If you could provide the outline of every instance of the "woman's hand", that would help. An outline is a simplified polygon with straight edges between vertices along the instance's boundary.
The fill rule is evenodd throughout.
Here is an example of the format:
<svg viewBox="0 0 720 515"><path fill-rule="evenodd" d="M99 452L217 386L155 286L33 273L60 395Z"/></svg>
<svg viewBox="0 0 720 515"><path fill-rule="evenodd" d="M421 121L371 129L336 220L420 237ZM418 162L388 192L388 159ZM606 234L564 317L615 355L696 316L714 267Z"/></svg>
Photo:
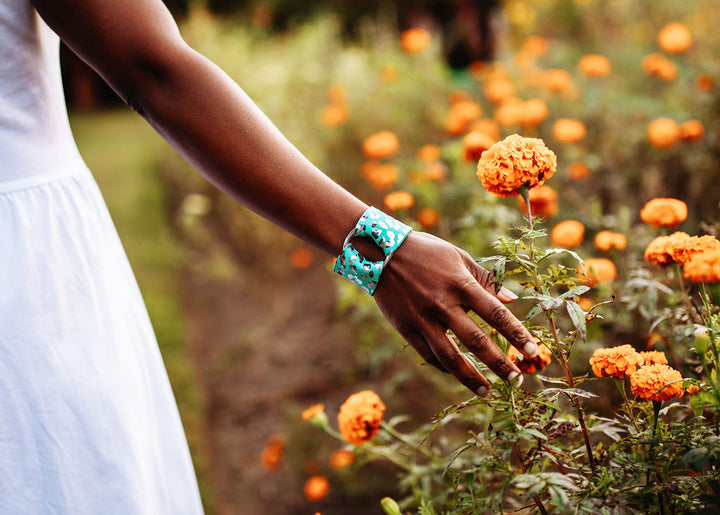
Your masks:
<svg viewBox="0 0 720 515"><path fill-rule="evenodd" d="M518 297L503 287L496 296L492 274L477 264L468 253L428 233L412 232L395 253L383 272L375 296L378 305L385 316L405 339L428 363L450 373L473 392L481 396L487 393L490 383L461 352L453 339L446 331L451 330L462 344L500 377L508 381L522 377L520 371L467 313L473 311L504 336L527 357L534 357L538 351L535 338L503 304L514 300Z"/></svg>

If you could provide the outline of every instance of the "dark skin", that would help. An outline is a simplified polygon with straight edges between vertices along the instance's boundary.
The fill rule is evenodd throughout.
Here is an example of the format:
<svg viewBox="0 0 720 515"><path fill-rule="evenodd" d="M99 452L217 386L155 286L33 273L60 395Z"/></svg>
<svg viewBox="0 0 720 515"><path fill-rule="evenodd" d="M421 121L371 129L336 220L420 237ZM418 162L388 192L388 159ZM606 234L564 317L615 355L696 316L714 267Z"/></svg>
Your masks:
<svg viewBox="0 0 720 515"><path fill-rule="evenodd" d="M159 0L32 0L38 12L69 48L96 70L129 106L144 117L182 156L229 196L330 255L339 255L345 237L368 206L328 178L309 162L270 122L236 83L211 62L185 44L171 15ZM412 232L394 255L382 275L374 297L383 314L425 361L453 375L473 393L486 394L490 384L462 354L447 330L451 330L464 345L500 377L510 381L521 373L468 314L472 310L528 356L537 354L535 340L503 303L511 302L517 297L504 287L496 296L491 274L476 263L466 252L427 233ZM379 250L366 242L358 242L359 249L371 259L379 259Z"/></svg>

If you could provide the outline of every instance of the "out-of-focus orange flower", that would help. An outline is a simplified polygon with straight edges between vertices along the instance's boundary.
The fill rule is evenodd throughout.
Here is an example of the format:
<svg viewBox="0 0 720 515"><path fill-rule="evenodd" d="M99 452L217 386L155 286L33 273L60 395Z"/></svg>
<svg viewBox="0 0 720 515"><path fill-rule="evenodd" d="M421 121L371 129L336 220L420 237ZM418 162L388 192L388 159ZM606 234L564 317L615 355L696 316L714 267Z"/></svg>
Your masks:
<svg viewBox="0 0 720 515"><path fill-rule="evenodd" d="M483 132L473 131L465 135L462 140L463 150L463 159L468 162L473 162L479 159L484 151L488 150L495 142L492 138Z"/></svg>
<svg viewBox="0 0 720 515"><path fill-rule="evenodd" d="M322 124L328 127L337 127L345 123L348 118L348 110L346 106L341 104L328 104L322 109L321 116Z"/></svg>
<svg viewBox="0 0 720 515"><path fill-rule="evenodd" d="M611 64L608 58L599 54L587 54L580 59L578 66L581 72L586 75L592 77L601 77L610 73L611 69Z"/></svg>
<svg viewBox="0 0 720 515"><path fill-rule="evenodd" d="M448 96L448 100L451 105L458 102L463 101L471 101L471 97L469 93L462 89L455 89L450 92Z"/></svg>
<svg viewBox="0 0 720 515"><path fill-rule="evenodd" d="M681 397L684 393L682 382L682 377L680 372L664 364L653 364L651 365L643 366L630 376L631 391L636 396L647 400L660 401Z"/></svg>
<svg viewBox="0 0 720 515"><path fill-rule="evenodd" d="M314 256L311 250L307 248L302 247L293 250L290 254L290 260L292 268L300 269L304 269L308 268L312 264L314 260Z"/></svg>
<svg viewBox="0 0 720 515"><path fill-rule="evenodd" d="M315 475L308 478L304 486L304 494L307 500L314 502L318 502L325 498L330 493L330 484L328 478L322 475Z"/></svg>
<svg viewBox="0 0 720 515"><path fill-rule="evenodd" d="M690 49L693 43L691 33L685 25L679 22L673 22L664 26L659 32L657 36L657 44L662 50L670 54L677 54L682 53Z"/></svg>
<svg viewBox="0 0 720 515"><path fill-rule="evenodd" d="M434 162L439 160L441 155L440 146L433 144L427 144L420 147L417 152L417 156L418 160L422 162L429 163Z"/></svg>
<svg viewBox="0 0 720 515"><path fill-rule="evenodd" d="M337 470L345 468L351 465L355 462L355 454L351 451L344 449L340 449L331 454L329 460L329 464L332 469Z"/></svg>
<svg viewBox="0 0 720 515"><path fill-rule="evenodd" d="M651 121L648 125L646 132L649 143L656 148L666 148L671 146L677 142L681 136L680 127L678 123L671 119L666 117L662 117Z"/></svg>
<svg viewBox="0 0 720 515"><path fill-rule="evenodd" d="M666 356L663 352L659 351L642 351L638 353L643 357L643 365L661 364L668 365L668 360Z"/></svg>
<svg viewBox="0 0 720 515"><path fill-rule="evenodd" d="M703 91L707 91L713 88L715 82L713 78L709 75L705 74L700 74L697 78L695 82L697 88Z"/></svg>
<svg viewBox="0 0 720 515"><path fill-rule="evenodd" d="M434 227L439 223L440 217L439 213L435 209L429 208L424 208L419 211L417 217L418 222L422 226L427 229Z"/></svg>
<svg viewBox="0 0 720 515"><path fill-rule="evenodd" d="M704 126L702 122L698 120L689 120L680 124L680 138L687 141L692 141L701 139L704 135L705 131Z"/></svg>
<svg viewBox="0 0 720 515"><path fill-rule="evenodd" d="M336 83L328 87L327 94L328 99L330 104L344 104L347 98L347 93L348 89L346 85Z"/></svg>
<svg viewBox="0 0 720 515"><path fill-rule="evenodd" d="M557 164L555 154L547 148L541 139L533 138L526 138L513 134L498 142L484 152L479 160L476 173L486 190L502 198L519 194L522 187L527 185L530 189L541 184L555 173Z"/></svg>
<svg viewBox="0 0 720 515"><path fill-rule="evenodd" d="M612 248L619 250L625 249L627 245L627 239L623 234L614 232L608 230L604 230L597 233L594 239L594 244L597 249L604 252L608 251Z"/></svg>
<svg viewBox="0 0 720 515"><path fill-rule="evenodd" d="M663 337L661 334L657 333L652 333L648 335L648 336L646 344L646 348L648 351L652 349L656 344L661 343L664 341Z"/></svg>
<svg viewBox="0 0 720 515"><path fill-rule="evenodd" d="M270 471L276 471L281 461L284 451L285 443L285 439L278 435L274 435L269 437L261 453L261 457L260 457L263 467Z"/></svg>
<svg viewBox="0 0 720 515"><path fill-rule="evenodd" d="M520 123L524 129L533 129L540 125L549 115L549 110L547 105L543 100L536 98L530 99L524 102L521 107L522 110Z"/></svg>
<svg viewBox="0 0 720 515"><path fill-rule="evenodd" d="M574 162L569 165L569 174L572 179L577 180L584 180L589 176L590 172L589 167L585 163L577 161L579 162Z"/></svg>
<svg viewBox="0 0 720 515"><path fill-rule="evenodd" d="M686 391L689 395L693 395L699 392L700 389L698 385L694 384L689 384L686 389Z"/></svg>
<svg viewBox="0 0 720 515"><path fill-rule="evenodd" d="M386 164L379 164L376 166L369 166L363 169L363 176L371 185L375 190L382 191L391 188L396 184L399 178L399 170L396 165Z"/></svg>
<svg viewBox="0 0 720 515"><path fill-rule="evenodd" d="M302 416L303 420L308 421L314 417L324 412L324 404L314 404L306 409L302 412Z"/></svg>
<svg viewBox="0 0 720 515"><path fill-rule="evenodd" d="M640 217L643 222L654 227L663 227L672 228L678 225L687 219L688 212L686 203L680 200L671 198L656 198L647 202L640 211Z"/></svg>
<svg viewBox="0 0 720 515"><path fill-rule="evenodd" d="M578 267L578 275L584 282L587 286L595 286L600 283L614 280L617 276L617 270L615 264L610 260L606 258L589 258L584 260L586 274L581 267Z"/></svg>
<svg viewBox="0 0 720 515"><path fill-rule="evenodd" d="M396 67L390 66L383 66L380 70L380 79L383 83L390 84L398 81L399 73Z"/></svg>
<svg viewBox="0 0 720 515"><path fill-rule="evenodd" d="M513 346L509 346L507 353L508 358L515 363L523 374L532 374L543 371L552 361L552 353L546 345L542 344L538 344L538 354L533 358L524 357L522 353Z"/></svg>
<svg viewBox="0 0 720 515"><path fill-rule="evenodd" d="M425 171L426 177L432 182L438 182L444 180L447 175L447 168L442 162L436 161L437 162L430 163Z"/></svg>
<svg viewBox="0 0 720 515"><path fill-rule="evenodd" d="M471 122L468 128L469 131L473 131L482 132L486 134L496 141L500 140L500 127L497 121L493 119L489 118L482 118Z"/></svg>
<svg viewBox="0 0 720 515"><path fill-rule="evenodd" d="M484 94L487 100L494 104L499 104L515 96L515 88L512 82L508 79L498 78L500 79L489 80L484 89Z"/></svg>
<svg viewBox="0 0 720 515"><path fill-rule="evenodd" d="M560 69L551 69L544 72L544 87L553 93L569 93L573 87L572 77L568 71Z"/></svg>
<svg viewBox="0 0 720 515"><path fill-rule="evenodd" d="M551 229L550 238L553 245L569 249L579 246L583 242L585 229L584 225L580 222L575 220L565 220L557 224Z"/></svg>
<svg viewBox="0 0 720 515"><path fill-rule="evenodd" d="M588 312L595 304L593 300L589 298L585 297L581 297L577 299L578 306L579 304L581 308L584 312Z"/></svg>
<svg viewBox="0 0 720 515"><path fill-rule="evenodd" d="M683 277L695 283L713 283L720 282L720 248L715 249L711 249L696 253L691 255L687 262L683 265Z"/></svg>
<svg viewBox="0 0 720 515"><path fill-rule="evenodd" d="M646 74L657 77L666 81L674 81L677 77L677 66L665 56L659 53L651 53L644 57L641 62L641 68Z"/></svg>
<svg viewBox="0 0 720 515"><path fill-rule="evenodd" d="M525 52L535 57L539 57L544 55L547 53L549 45L547 39L540 36L534 35L526 38L522 43L520 51Z"/></svg>
<svg viewBox="0 0 720 515"><path fill-rule="evenodd" d="M339 429L344 439L353 445L358 446L372 439L379 431L386 407L378 395L374 391L366 390L351 395L340 408L338 415L338 421Z"/></svg>
<svg viewBox="0 0 720 515"><path fill-rule="evenodd" d="M616 377L622 379L632 375L643 363L643 357L630 345L626 344L610 348L600 348L595 350L589 361L594 374L598 377Z"/></svg>
<svg viewBox="0 0 720 515"><path fill-rule="evenodd" d="M391 156L397 152L399 148L399 142L398 138L393 132L385 130L373 134L367 137L364 141L362 147L363 154L370 159L383 159Z"/></svg>
<svg viewBox="0 0 720 515"><path fill-rule="evenodd" d="M412 28L403 32L400 36L400 45L403 51L409 54L415 54L423 52L431 43L431 36L429 32L421 28Z"/></svg>
<svg viewBox="0 0 720 515"><path fill-rule="evenodd" d="M552 216L558 212L558 206L557 201L558 197L556 191L551 187L547 185L541 185L529 190L529 198L532 216L548 217ZM527 214L525 199L521 196L517 197L518 206L523 214Z"/></svg>
<svg viewBox="0 0 720 515"><path fill-rule="evenodd" d="M395 191L385 195L384 200L384 204L386 208L392 211L411 209L415 202L414 196L408 192L404 191Z"/></svg>
<svg viewBox="0 0 720 515"><path fill-rule="evenodd" d="M579 120L562 118L555 121L553 125L553 135L556 140L563 143L576 143L582 140L586 134L586 128L584 123Z"/></svg>
<svg viewBox="0 0 720 515"><path fill-rule="evenodd" d="M523 110L524 102L517 98L513 97L501 103L496 109L494 113L494 118L501 127L510 127L519 126L523 118Z"/></svg>
<svg viewBox="0 0 720 515"><path fill-rule="evenodd" d="M482 109L480 105L475 102L469 100L453 102L446 118L445 127L446 131L449 135L456 136L464 133L472 121L478 118L482 115Z"/></svg>

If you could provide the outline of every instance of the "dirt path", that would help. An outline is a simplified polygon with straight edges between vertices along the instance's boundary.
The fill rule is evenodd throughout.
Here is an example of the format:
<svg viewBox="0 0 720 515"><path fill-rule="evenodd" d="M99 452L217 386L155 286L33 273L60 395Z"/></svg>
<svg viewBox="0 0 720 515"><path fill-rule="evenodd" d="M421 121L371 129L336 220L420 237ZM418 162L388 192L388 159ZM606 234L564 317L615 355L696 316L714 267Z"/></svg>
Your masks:
<svg viewBox="0 0 720 515"><path fill-rule="evenodd" d="M302 488L310 468L330 475L320 458L340 446L300 419L299 411L314 403L325 403L329 412L343 402L349 391L348 378L358 380L355 359L344 328L335 321L333 281L322 262L308 269L293 272L292 277L264 267L248 267L240 270L235 279L212 279L189 271L184 288L189 344L206 400L207 435L214 486L213 496L219 515L250 514L306 514L320 511L324 514L382 513L378 506L379 496L344 492L345 485L333 485L333 494L321 503L310 503L302 496ZM277 471L269 472L260 465L260 454L268 438L276 434L287 438L286 457ZM328 443L332 449L322 449Z"/></svg>

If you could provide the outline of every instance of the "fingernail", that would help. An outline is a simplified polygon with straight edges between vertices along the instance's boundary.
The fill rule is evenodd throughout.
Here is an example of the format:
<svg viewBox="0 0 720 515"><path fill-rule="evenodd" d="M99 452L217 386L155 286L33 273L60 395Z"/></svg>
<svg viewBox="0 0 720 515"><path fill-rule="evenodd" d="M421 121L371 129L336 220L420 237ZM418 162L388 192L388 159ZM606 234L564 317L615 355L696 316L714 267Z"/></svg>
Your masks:
<svg viewBox="0 0 720 515"><path fill-rule="evenodd" d="M512 301L517 300L519 297L513 292L507 288L503 286L499 291L499 295Z"/></svg>
<svg viewBox="0 0 720 515"><path fill-rule="evenodd" d="M507 381L515 387L519 387L522 385L524 377L519 372L513 371L507 377Z"/></svg>
<svg viewBox="0 0 720 515"><path fill-rule="evenodd" d="M476 391L476 394L480 397L485 397L487 394L489 390L488 387L484 386L480 386Z"/></svg>
<svg viewBox="0 0 720 515"><path fill-rule="evenodd" d="M536 343L532 341L528 341L524 347L523 346L523 351L522 351L524 355L530 358L536 357L539 351L538 347Z"/></svg>

